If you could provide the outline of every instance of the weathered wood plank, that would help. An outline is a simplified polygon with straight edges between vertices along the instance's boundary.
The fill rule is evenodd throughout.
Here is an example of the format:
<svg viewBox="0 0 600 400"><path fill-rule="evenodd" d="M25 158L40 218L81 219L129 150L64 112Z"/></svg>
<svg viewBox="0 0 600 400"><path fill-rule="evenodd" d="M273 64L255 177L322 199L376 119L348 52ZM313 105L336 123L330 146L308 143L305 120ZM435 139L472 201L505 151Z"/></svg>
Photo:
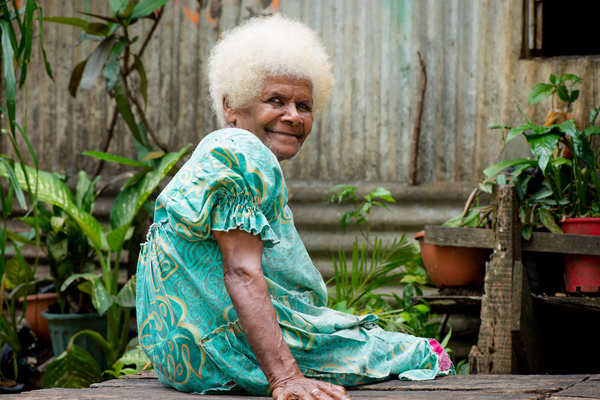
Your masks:
<svg viewBox="0 0 600 400"><path fill-rule="evenodd" d="M590 375L578 375L460 375L440 377L430 381L411 381L391 380L374 384L364 385L355 388L352 390L375 390L382 391L386 390L395 391L429 391L433 390L446 392L455 391L476 391L514 393L530 393L557 392L586 380Z"/></svg>
<svg viewBox="0 0 600 400"><path fill-rule="evenodd" d="M466 228L456 228L439 226L425 225L425 232L424 243L445 246L469 247L482 248L492 248L493 240L493 235L492 230L488 229Z"/></svg>
<svg viewBox="0 0 600 400"><path fill-rule="evenodd" d="M473 400L493 399L504 400L514 399L531 400L543 399L566 388L577 388L580 382L598 384L600 379L595 380L587 375L532 375L528 376L514 375L459 375L457 376L441 377L431 381L402 381L394 379L384 382L356 387L348 390L348 395L353 399L412 399L435 400L450 399ZM198 398L196 394L183 393L163 387L156 378L154 372L150 372L127 376L94 385L87 389L46 389L4 396L7 400L68 399L109 399L120 400L124 398L135 400ZM248 400L248 396L225 394L202 396L206 400ZM556 400L568 400L568 396L555 397ZM269 399L266 397L253 397L257 399ZM591 387L588 383L582 390ZM586 397L587 400L591 398L599 399L599 397Z"/></svg>
<svg viewBox="0 0 600 400"><path fill-rule="evenodd" d="M567 397L581 398L592 399L596 399L600 397L600 381L596 380L587 380L565 389L557 393L553 397L561 400Z"/></svg>
<svg viewBox="0 0 600 400"><path fill-rule="evenodd" d="M501 393L494 393L474 391L455 391L449 392L448 391L426 391L404 392L400 393L396 392L368 391L348 391L348 395L354 400L359 399L394 399L398 400L402 399L429 400L445 400L449 399L464 400L505 400L509 399L522 400L539 400L547 398L545 394L525 393L513 393L509 394Z"/></svg>
<svg viewBox="0 0 600 400"><path fill-rule="evenodd" d="M529 241L523 241L523 250L536 252L548 252L574 254L581 254L600 255L600 236L579 235L569 234L555 234L544 232L535 232Z"/></svg>
<svg viewBox="0 0 600 400"><path fill-rule="evenodd" d="M481 306L481 297L477 296L443 296L417 296L413 298L417 300L421 299L425 300L430 306L432 312L439 314L466 313L480 314Z"/></svg>
<svg viewBox="0 0 600 400"><path fill-rule="evenodd" d="M521 261L520 233L517 213L518 205L514 186L494 186L492 203L494 216L493 220L494 250L491 260L488 264L484 287L485 293L482 299L481 324L478 343L470 355L470 372L477 374L507 374L516 372L516 365L512 345L511 332L513 301L512 295L513 289L513 267L515 261Z"/></svg>
<svg viewBox="0 0 600 400"><path fill-rule="evenodd" d="M550 307L576 313L586 313L593 312L600 313L600 298L567 297L550 297L533 295L533 299L536 307Z"/></svg>
<svg viewBox="0 0 600 400"><path fill-rule="evenodd" d="M534 252L545 252L575 254L581 254L600 255L600 236L577 235L571 234L556 234L544 232L534 232L530 241L522 240L522 250ZM463 247L489 248L493 248L493 232L489 229L467 228L455 228L439 226L426 225L424 242L428 244Z"/></svg>

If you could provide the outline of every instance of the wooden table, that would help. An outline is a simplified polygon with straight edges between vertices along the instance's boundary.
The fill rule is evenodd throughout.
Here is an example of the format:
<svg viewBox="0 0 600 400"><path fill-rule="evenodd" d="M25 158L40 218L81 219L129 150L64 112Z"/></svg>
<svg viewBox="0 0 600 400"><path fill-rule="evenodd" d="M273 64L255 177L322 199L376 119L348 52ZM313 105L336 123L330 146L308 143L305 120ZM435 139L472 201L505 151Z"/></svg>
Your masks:
<svg viewBox="0 0 600 400"><path fill-rule="evenodd" d="M360 386L348 391L349 396L353 399L409 399L432 400L457 399L464 400L515 400L539 400L543 399L558 400L600 400L600 375L461 375L438 378L432 381L421 382L392 380L375 384ZM159 399L163 400L187 398L205 400L249 400L249 396L213 395L198 397L198 395L182 393L163 387L156 378L153 371L140 374L122 377L118 379L96 384L87 389L47 389L3 396L7 400L46 399L50 400L67 399L148 400ZM263 396L255 399L268 399Z"/></svg>

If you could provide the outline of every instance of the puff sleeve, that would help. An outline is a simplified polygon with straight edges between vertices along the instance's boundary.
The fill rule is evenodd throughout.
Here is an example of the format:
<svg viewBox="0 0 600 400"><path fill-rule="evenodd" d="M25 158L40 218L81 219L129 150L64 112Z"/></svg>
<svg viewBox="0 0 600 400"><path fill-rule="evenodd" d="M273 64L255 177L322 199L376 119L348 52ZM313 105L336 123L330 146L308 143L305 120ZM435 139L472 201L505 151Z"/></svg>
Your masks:
<svg viewBox="0 0 600 400"><path fill-rule="evenodd" d="M266 247L272 247L280 241L272 226L274 222L287 219L283 205L287 204L287 192L278 161L268 148L257 138L249 132L238 129L225 129L211 134L202 141L190 159L165 189L165 196L161 195L170 224L177 234L188 241L204 240L210 237L213 230L226 231L238 228L259 236Z"/></svg>

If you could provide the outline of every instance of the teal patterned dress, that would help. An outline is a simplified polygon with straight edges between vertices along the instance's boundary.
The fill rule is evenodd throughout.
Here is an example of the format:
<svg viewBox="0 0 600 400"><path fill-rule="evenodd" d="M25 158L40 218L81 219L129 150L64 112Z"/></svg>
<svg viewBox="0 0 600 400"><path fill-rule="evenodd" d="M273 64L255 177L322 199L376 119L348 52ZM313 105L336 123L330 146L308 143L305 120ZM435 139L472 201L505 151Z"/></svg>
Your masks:
<svg viewBox="0 0 600 400"><path fill-rule="evenodd" d="M399 333L387 332L376 326L377 317L373 315L355 316L326 308L327 296L324 281L314 266L294 226L283 175L276 157L252 133L239 129L223 129L208 135L199 145L189 160L157 198L154 220L140 254L137 273L137 316L140 343L154 365L158 378L165 386L186 392L203 393L241 389L256 395L269 394L268 383L247 341L224 285L221 252L211 232L238 228L260 236L264 244L262 267L283 336L304 375L345 386L374 382L398 375L401 379L429 379L454 372L447 357L436 342Z"/></svg>

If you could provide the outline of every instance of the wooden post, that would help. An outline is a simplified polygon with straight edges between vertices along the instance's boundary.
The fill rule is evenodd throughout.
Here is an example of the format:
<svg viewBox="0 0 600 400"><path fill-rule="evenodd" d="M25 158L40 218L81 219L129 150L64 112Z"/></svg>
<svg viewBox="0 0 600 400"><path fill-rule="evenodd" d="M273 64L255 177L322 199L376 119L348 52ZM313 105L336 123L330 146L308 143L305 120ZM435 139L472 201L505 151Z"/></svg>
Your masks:
<svg viewBox="0 0 600 400"><path fill-rule="evenodd" d="M521 243L520 223L518 215L518 201L514 187L510 185L494 186L492 201L494 217L492 231L494 252L491 261L486 265L485 293L482 299L481 322L478 345L473 347L470 354L470 374L544 373L544 364L539 342L539 335L527 278L521 259Z"/></svg>
<svg viewBox="0 0 600 400"><path fill-rule="evenodd" d="M493 255L491 260L486 266L486 275L484 287L485 294L482 299L481 324L477 346L472 349L470 356L470 369L472 373L483 374L508 374L516 372L516 362L513 351L511 330L513 319L513 267L516 260L520 265L521 255L520 225L518 219L518 203L513 185L495 186L492 195L493 217Z"/></svg>

